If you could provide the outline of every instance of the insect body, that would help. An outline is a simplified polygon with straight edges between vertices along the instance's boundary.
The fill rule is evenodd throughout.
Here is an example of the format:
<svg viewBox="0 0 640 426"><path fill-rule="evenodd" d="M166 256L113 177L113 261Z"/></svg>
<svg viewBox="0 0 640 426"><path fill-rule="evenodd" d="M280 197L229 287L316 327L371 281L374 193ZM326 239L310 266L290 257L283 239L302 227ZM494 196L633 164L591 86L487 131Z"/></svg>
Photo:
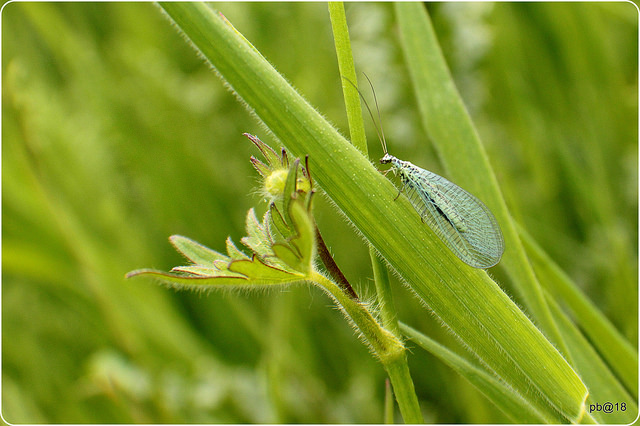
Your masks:
<svg viewBox="0 0 640 426"><path fill-rule="evenodd" d="M382 127L378 126L371 110L363 95L351 81L344 77L359 93L374 123L385 154L380 161L383 164L391 164L395 173L399 175L403 185L401 191L408 187L407 196L420 216L456 256L472 267L484 269L496 265L500 260L504 251L504 240L499 226L494 216L484 203L471 194L443 177L390 155L387 150L386 141ZM377 100L370 79L365 75L372 89L378 115L378 121L381 121Z"/></svg>
<svg viewBox="0 0 640 426"><path fill-rule="evenodd" d="M403 161L385 152L384 157L379 161L383 164L391 164L394 171L399 175L408 198L423 220L449 248L453 253L470 266L485 269L498 263L504 251L504 241L499 225L490 210L478 199L463 189L444 178L436 174L418 167L407 161Z"/></svg>

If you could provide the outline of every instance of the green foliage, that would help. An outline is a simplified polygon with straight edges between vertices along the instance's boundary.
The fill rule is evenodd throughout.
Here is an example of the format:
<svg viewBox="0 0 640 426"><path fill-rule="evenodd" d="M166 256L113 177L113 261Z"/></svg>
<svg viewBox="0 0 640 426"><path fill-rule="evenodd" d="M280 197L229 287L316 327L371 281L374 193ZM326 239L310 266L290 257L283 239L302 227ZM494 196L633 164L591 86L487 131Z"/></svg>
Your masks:
<svg viewBox="0 0 640 426"><path fill-rule="evenodd" d="M311 200L314 193L308 168L302 168L305 178L298 179L299 159L294 160L288 170L281 168L288 163L286 151L282 149L282 157L278 158L274 151L255 136L247 135L265 155L269 166L252 157L253 165L268 183L272 175L286 171L286 180L275 198L284 214L281 214L275 202L271 203L262 223L258 221L252 208L247 214L246 227L247 236L241 240L252 252L250 258L238 251L228 238L228 256L218 253L184 237L174 236L170 239L178 251L191 261L193 265L175 267L169 272L145 269L129 272L126 277L149 276L169 285L187 289L224 288L254 290L264 286L278 286L305 282L316 285L332 298L386 369L393 384L404 420L410 423L419 423L423 421L408 370L404 347L398 336L387 330L374 318L371 308L362 303L350 287L348 292L316 270L313 265L318 232L313 217Z"/></svg>
<svg viewBox="0 0 640 426"><path fill-rule="evenodd" d="M190 261L191 265L174 267L170 273L146 269L133 271L127 274L127 278L143 275L152 276L167 284L174 285L179 284L188 289L200 289L204 286L208 287L255 288L259 286L298 283L311 279L315 244L313 219L311 215L311 201L312 191L299 190L296 185L299 160L295 160L287 171L286 180L281 189L289 188L285 195L280 193L282 209L288 213L282 215L273 202L265 214L263 221L259 222L253 209L249 210L246 219L246 231L248 236L242 238L242 242L252 253L250 257L236 249L234 244L228 238L227 255L221 254L185 237L173 235L170 239L175 248ZM281 169L273 170L265 167L260 170L279 173ZM268 152L275 153L270 147Z"/></svg>
<svg viewBox="0 0 640 426"><path fill-rule="evenodd" d="M509 4L428 4L436 38L487 155L479 155L450 135L469 130L459 116L439 117L448 110L425 107L424 100L452 100L451 93L417 83L407 23L401 9L422 5L347 4L346 12L358 71L366 71L375 84L388 140L396 155L453 180L487 202L508 232L506 259L488 274L463 266L428 232L405 200L391 201L398 191L352 148L312 141L319 123L297 113L292 98L266 111L259 107L282 98L244 99L273 132L265 132L154 5L126 3L8 3L3 10L3 417L7 422L50 423L380 422L384 417L384 371L318 290L289 285L285 291L196 294L171 291L143 280L123 281L123 273L148 264L163 271L181 261L163 242L167 235L187 235L205 244L174 236L170 242L193 263L171 273L194 280L214 269L244 281L266 263L246 256L230 241L243 235L249 208L274 220L270 230L251 213L247 245L266 256L254 238L276 230L282 238L274 250L285 277L309 266L309 241L287 240L291 213L278 205L279 216L259 199L277 193L286 179L276 176L268 187L257 187L249 158L257 149L243 140L242 132L264 135L273 147L283 144L299 159L310 153L310 169L333 202L314 196L315 218L337 262L360 294L372 294L367 278L372 276L367 247L336 212L336 205L412 287L408 291L392 279L398 315L417 332L410 336L442 361L415 347L409 355L416 391L427 422L511 422L514 408L524 400L534 418L553 401L565 398L558 420L571 415L573 397L550 392L580 378L591 392L587 403L628 402L626 412L592 413L598 422L630 422L637 412L637 12L631 3ZM347 127L328 13L324 4L233 3L214 6L339 130ZM398 235L413 233L421 240L396 257ZM248 64L234 73L252 75L245 90L261 80L260 70ZM509 353L511 361L488 371L485 360ZM288 119L279 128L268 123L285 112ZM547 379L540 368L557 359ZM566 365L544 336L549 338L570 363ZM515 329L526 332L518 342L509 338ZM505 393L505 376L519 393ZM231 271L220 266L232 264L249 269ZM201 26L203 41L213 34ZM408 277L417 264L424 270Z"/></svg>

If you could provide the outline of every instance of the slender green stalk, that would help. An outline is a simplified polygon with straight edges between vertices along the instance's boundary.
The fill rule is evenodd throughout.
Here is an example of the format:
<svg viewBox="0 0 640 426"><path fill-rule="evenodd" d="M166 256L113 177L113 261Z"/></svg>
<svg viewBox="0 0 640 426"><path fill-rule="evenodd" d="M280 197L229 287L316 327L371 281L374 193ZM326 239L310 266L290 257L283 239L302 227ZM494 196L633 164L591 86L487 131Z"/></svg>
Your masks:
<svg viewBox="0 0 640 426"><path fill-rule="evenodd" d="M372 261L372 265L374 276L374 280L378 297L378 301L381 303L380 312L384 326L396 335L401 336L400 332L397 311L393 298L389 277L388 270L383 260L378 257L373 249L370 249L370 254Z"/></svg>
<svg viewBox="0 0 640 426"><path fill-rule="evenodd" d="M351 139L351 143L365 155L368 153L366 137L360 101L356 88L352 86L349 82L357 82L357 77L354 63L345 12L343 2L329 2L329 9L339 70L342 77L346 77L348 81L343 78L341 80Z"/></svg>
<svg viewBox="0 0 640 426"><path fill-rule="evenodd" d="M394 399L393 392L389 378L385 382L385 392L384 415L384 424L394 424Z"/></svg>
<svg viewBox="0 0 640 426"><path fill-rule="evenodd" d="M406 424L413 424L424 423L423 417L419 406L409 369L406 357L406 351L403 350L399 357L391 359L384 364L386 370L392 383L395 396L398 402L400 411Z"/></svg>
<svg viewBox="0 0 640 426"><path fill-rule="evenodd" d="M329 7L340 73L350 81L341 78L352 143L364 153L368 152L359 93L354 85L357 81L351 48L343 2L330 2ZM385 365L391 380L402 415L406 423L422 423L423 421L413 383L409 371L406 354L393 360L392 365ZM400 336L398 325L397 313L393 299L387 271L383 261L378 256L375 249L370 245L369 250L383 325L396 336Z"/></svg>

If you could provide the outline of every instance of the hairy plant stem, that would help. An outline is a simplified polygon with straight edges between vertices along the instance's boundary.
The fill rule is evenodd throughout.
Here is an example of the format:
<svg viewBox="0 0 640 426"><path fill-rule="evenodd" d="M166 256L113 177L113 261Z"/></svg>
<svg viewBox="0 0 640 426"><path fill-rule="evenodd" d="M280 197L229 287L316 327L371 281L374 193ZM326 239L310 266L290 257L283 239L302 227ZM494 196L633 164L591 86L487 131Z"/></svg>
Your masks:
<svg viewBox="0 0 640 426"><path fill-rule="evenodd" d="M405 423L422 423L423 421L413 383L409 371L406 355L406 350L401 340L382 326L371 314L365 305L349 296L336 284L318 272L312 270L309 279L318 285L335 300L337 304L344 312L348 318L352 320L374 353L382 363L389 376L402 415Z"/></svg>

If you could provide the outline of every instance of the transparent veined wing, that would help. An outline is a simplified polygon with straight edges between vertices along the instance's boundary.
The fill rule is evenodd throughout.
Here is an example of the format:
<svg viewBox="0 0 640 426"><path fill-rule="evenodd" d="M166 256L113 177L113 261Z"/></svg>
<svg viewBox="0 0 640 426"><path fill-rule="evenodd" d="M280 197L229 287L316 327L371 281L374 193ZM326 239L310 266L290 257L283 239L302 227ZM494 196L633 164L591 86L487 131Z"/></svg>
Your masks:
<svg viewBox="0 0 640 426"><path fill-rule="evenodd" d="M408 162L402 162L402 167L397 167L407 191L407 195L416 210L423 220L454 253L463 261L472 267L485 269L493 266L498 263L504 251L504 240L499 226L494 216L484 203L468 192L444 178L436 174L418 167Z"/></svg>

